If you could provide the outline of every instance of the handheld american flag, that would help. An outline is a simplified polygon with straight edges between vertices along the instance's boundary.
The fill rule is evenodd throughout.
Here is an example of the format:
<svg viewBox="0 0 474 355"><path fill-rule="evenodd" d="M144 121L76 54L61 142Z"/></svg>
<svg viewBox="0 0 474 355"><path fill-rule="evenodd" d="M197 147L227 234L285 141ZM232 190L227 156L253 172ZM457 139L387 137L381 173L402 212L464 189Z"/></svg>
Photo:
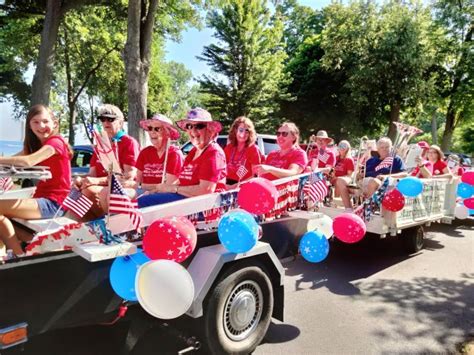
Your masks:
<svg viewBox="0 0 474 355"><path fill-rule="evenodd" d="M135 229L138 229L143 220L141 213L137 209L138 205L136 200L131 200L128 196L118 180L113 173L111 176L111 187L109 201L109 213L128 214L133 225Z"/></svg>
<svg viewBox="0 0 474 355"><path fill-rule="evenodd" d="M2 177L4 178L0 178L0 191L5 192L11 189L12 189L13 185L13 181L12 181L11 177Z"/></svg>
<svg viewBox="0 0 474 355"><path fill-rule="evenodd" d="M243 165L240 165L236 172L236 174L239 178L240 181L248 172L248 169Z"/></svg>
<svg viewBox="0 0 474 355"><path fill-rule="evenodd" d="M329 154L325 151L323 153L319 152L318 155L318 160L321 161L326 164L329 158Z"/></svg>
<svg viewBox="0 0 474 355"><path fill-rule="evenodd" d="M84 216L89 210L93 204L91 200L85 196L77 189L73 188L69 194L63 202L62 207L67 210L68 209L74 213L80 218Z"/></svg>
<svg viewBox="0 0 474 355"><path fill-rule="evenodd" d="M393 160L394 160L393 156L389 156L385 158L375 167L375 171L379 171L384 168L389 168L393 164Z"/></svg>
<svg viewBox="0 0 474 355"><path fill-rule="evenodd" d="M303 188L304 193L308 196L311 201L315 203L323 200L327 194L328 190L326 185L326 181L322 177L322 173L313 173L309 176L308 180Z"/></svg>

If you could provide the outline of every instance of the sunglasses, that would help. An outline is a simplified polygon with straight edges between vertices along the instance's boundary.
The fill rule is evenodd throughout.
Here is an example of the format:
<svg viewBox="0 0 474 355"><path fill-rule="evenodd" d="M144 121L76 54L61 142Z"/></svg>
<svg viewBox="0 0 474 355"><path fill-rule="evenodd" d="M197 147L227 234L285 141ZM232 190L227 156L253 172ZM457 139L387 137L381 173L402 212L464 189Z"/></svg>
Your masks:
<svg viewBox="0 0 474 355"><path fill-rule="evenodd" d="M243 132L249 133L250 131L249 129L243 128L238 128L238 132L241 133L245 133Z"/></svg>
<svg viewBox="0 0 474 355"><path fill-rule="evenodd" d="M277 137L281 136L283 137L287 137L289 133L290 132L284 131L277 131L276 134Z"/></svg>
<svg viewBox="0 0 474 355"><path fill-rule="evenodd" d="M107 117L101 116L97 118L103 123L107 121L111 123L115 121L116 119L116 117Z"/></svg>
<svg viewBox="0 0 474 355"><path fill-rule="evenodd" d="M207 127L207 124L203 123L199 123L195 124L188 123L185 125L185 129L189 131L194 129L199 130L201 130Z"/></svg>
<svg viewBox="0 0 474 355"><path fill-rule="evenodd" d="M163 131L163 127L159 127L147 126L146 129L148 132L154 131L157 132L161 132Z"/></svg>

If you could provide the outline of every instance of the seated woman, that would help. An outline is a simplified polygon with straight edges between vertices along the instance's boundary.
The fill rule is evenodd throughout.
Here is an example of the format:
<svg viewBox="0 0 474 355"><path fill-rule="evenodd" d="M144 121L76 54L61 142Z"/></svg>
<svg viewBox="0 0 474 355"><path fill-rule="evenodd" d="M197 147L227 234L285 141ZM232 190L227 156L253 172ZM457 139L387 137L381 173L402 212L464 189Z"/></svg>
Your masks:
<svg viewBox="0 0 474 355"><path fill-rule="evenodd" d="M335 195L340 197L346 205L345 199L349 199L349 195L347 192L347 187L349 183L350 185L352 175L354 171L354 162L351 156L351 147L349 142L343 139L338 145L338 155L336 159L336 164L334 168L334 173L335 177L331 180L331 184L335 185ZM342 190L345 194L340 194ZM350 202L346 203L349 204Z"/></svg>
<svg viewBox="0 0 474 355"><path fill-rule="evenodd" d="M153 193L158 185L163 183L174 184L177 180L183 166L184 157L179 147L172 145L168 145L170 140L177 140L180 135L179 131L174 127L172 121L166 116L160 114L156 114L149 119L140 121L140 126L147 131L152 145L141 150L136 163L137 173L136 180L128 180L122 181L122 185L130 197L136 197L146 193ZM108 199L108 193L107 189L103 189L100 195L100 206L103 214L107 213L108 209L107 203Z"/></svg>
<svg viewBox="0 0 474 355"><path fill-rule="evenodd" d="M201 108L194 108L187 113L186 118L177 122L179 127L187 132L190 140L194 147L188 154L185 159L182 170L177 180L172 183L165 182L157 185L153 191L157 193L148 193L138 198L138 205L140 208L179 200L189 197L212 193L225 190L226 168L226 162L225 155L221 147L215 141L217 134L221 131L222 127L221 122L213 121L209 112Z"/></svg>
<svg viewBox="0 0 474 355"><path fill-rule="evenodd" d="M264 164L254 166L254 173L261 177L271 180L297 175L303 172L308 163L306 152L299 147L299 129L293 122L284 122L278 129L276 133L277 137L277 142L280 149L270 153L266 159Z"/></svg>
<svg viewBox="0 0 474 355"><path fill-rule="evenodd" d="M169 139L175 141L180 138L180 133L173 125L172 121L166 116L160 114L156 114L149 119L140 121L140 126L147 131L152 145L145 148L139 154L136 165L137 171L137 176L136 183L145 191L152 191L157 184L164 183L173 184L177 181L183 165L184 157L179 147L172 145L168 145ZM169 150L166 153L167 145Z"/></svg>
<svg viewBox="0 0 474 355"><path fill-rule="evenodd" d="M369 197L380 187L384 179L390 176L395 178L400 177L405 177L406 175L404 164L401 158L397 154L393 159L391 155L392 149L392 141L387 137L381 137L377 143L377 148L378 156L374 156L367 160L365 168L365 175L358 173L358 184L362 191L364 197ZM348 212L352 210L352 205L350 201L348 186L339 185L339 189L345 208Z"/></svg>
<svg viewBox="0 0 474 355"><path fill-rule="evenodd" d="M70 191L71 177L70 159L72 158L72 152L69 146L59 134L59 123L50 109L43 105L34 105L29 111L26 117L24 146L23 150L14 156L10 157L0 157L0 164L8 164L29 167L37 165L49 167L52 178L38 183L32 199L0 199L0 249L5 244L7 248L12 250L15 255L20 256L24 253L10 218L36 219L51 218L57 214L63 201Z"/></svg>
<svg viewBox="0 0 474 355"><path fill-rule="evenodd" d="M139 152L139 144L134 138L126 134L123 129L124 119L123 114L119 108L113 105L106 104L98 108L98 119L101 123L104 130L111 141L112 148L115 152L115 155L122 170L123 176L121 180L122 184L126 187L134 182L136 175L136 162ZM99 203L99 197L102 191L108 184L108 176L107 167L103 167L95 150L90 165L90 169L87 177L77 178L74 183L76 187L80 189L82 193L94 202L94 204L89 212L84 216L84 220L89 220L102 216L107 207Z"/></svg>
<svg viewBox="0 0 474 355"><path fill-rule="evenodd" d="M311 149L308 154L309 164L311 171L319 170L325 174L329 174L331 170L335 165L336 161L336 155L332 150L328 148L328 145L333 144L333 139L329 137L325 130L319 130L317 134L310 137L310 142L316 142L316 148Z"/></svg>
<svg viewBox="0 0 474 355"><path fill-rule="evenodd" d="M454 176L449 169L447 164L444 160L444 154L439 146L433 145L429 148L427 156L429 161L432 165L433 169L433 178L451 178Z"/></svg>
<svg viewBox="0 0 474 355"><path fill-rule="evenodd" d="M235 188L237 184L252 177L253 166L260 164L262 161L262 156L258 148L255 144L256 140L256 132L252 121L246 117L242 116L235 119L230 129L229 136L229 144L224 148L227 164L227 178L226 182L229 188Z"/></svg>

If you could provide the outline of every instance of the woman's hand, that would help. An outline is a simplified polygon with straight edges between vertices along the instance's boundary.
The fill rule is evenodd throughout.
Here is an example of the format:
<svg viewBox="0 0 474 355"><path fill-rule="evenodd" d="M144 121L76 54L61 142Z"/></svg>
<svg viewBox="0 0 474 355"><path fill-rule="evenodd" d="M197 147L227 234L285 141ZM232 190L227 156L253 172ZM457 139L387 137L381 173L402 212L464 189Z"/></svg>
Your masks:
<svg viewBox="0 0 474 355"><path fill-rule="evenodd" d="M259 176L263 175L263 174L271 172L272 166L264 164L260 164L258 165L254 165L253 168L253 173L258 175Z"/></svg>
<svg viewBox="0 0 474 355"><path fill-rule="evenodd" d="M86 176L87 177L84 177L79 180L80 182L80 189L84 189L90 186L96 185L100 185L100 181L101 182L99 178Z"/></svg>

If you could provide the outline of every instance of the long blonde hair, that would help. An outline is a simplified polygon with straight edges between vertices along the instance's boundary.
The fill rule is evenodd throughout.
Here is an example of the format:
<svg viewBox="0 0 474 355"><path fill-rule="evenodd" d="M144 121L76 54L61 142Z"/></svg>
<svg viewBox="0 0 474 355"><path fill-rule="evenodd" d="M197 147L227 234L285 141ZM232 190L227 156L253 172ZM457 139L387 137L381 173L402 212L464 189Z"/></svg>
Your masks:
<svg viewBox="0 0 474 355"><path fill-rule="evenodd" d="M283 127L285 126L289 128L291 134L296 138L294 142L292 143L295 145L299 143L300 133L299 129L294 122L286 121L281 124L279 128Z"/></svg>

